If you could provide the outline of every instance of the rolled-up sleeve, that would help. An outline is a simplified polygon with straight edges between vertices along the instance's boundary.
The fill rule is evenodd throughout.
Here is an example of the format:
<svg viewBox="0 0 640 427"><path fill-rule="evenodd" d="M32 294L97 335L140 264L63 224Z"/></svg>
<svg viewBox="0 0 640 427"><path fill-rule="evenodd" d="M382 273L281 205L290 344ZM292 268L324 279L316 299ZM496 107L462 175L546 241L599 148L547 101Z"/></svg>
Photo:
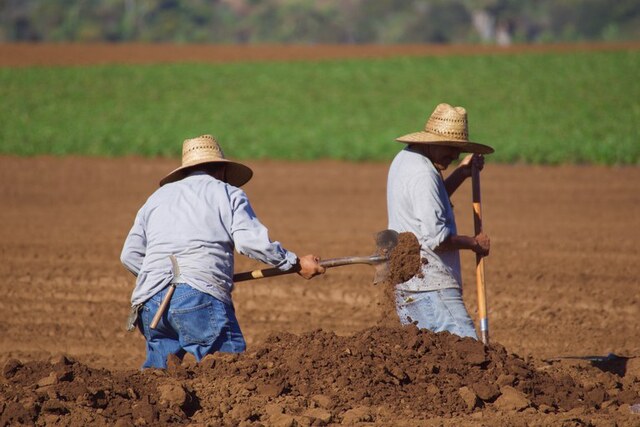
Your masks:
<svg viewBox="0 0 640 427"><path fill-rule="evenodd" d="M233 213L231 231L236 250L240 253L249 257L274 266L283 271L289 270L295 266L298 259L296 254L283 248L279 242L270 240L267 229L258 219L250 204L246 195L243 191L239 189L232 194L232 207Z"/></svg>
<svg viewBox="0 0 640 427"><path fill-rule="evenodd" d="M146 252L147 243L144 225L144 216L142 208L137 214L132 227L125 241L120 259L125 268L136 276L139 274L141 269Z"/></svg>
<svg viewBox="0 0 640 427"><path fill-rule="evenodd" d="M409 197L412 202L415 217L419 219L419 225L421 232L419 238L420 244L434 251L452 233L447 224L447 209L444 205L438 182L434 180L432 176L425 174L417 176L408 183L407 191L409 192Z"/></svg>

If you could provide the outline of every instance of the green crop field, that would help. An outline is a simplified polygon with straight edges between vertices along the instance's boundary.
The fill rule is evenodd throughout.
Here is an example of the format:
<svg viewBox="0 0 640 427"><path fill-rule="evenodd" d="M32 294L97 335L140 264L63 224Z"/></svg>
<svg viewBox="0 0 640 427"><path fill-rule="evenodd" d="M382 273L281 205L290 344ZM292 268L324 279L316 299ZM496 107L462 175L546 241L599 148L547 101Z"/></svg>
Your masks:
<svg viewBox="0 0 640 427"><path fill-rule="evenodd" d="M0 68L0 153L23 155L47 154L179 156L183 139L209 133L217 137L229 157L238 158L389 160L400 147L393 138L421 129L437 103L446 102L468 108L471 139L497 148L491 161L557 164L561 163L640 164L640 51L620 52L533 53L510 55L455 56L304 62L214 64L121 65L78 67Z"/></svg>

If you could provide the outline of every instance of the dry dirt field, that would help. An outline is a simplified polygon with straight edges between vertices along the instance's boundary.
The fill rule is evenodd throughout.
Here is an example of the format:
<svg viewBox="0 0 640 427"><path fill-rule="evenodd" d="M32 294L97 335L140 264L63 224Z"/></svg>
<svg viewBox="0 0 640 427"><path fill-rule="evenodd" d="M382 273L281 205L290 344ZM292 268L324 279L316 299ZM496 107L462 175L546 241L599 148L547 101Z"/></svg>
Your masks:
<svg viewBox="0 0 640 427"><path fill-rule="evenodd" d="M376 58L397 56L460 55L496 53L507 54L526 52L567 52L593 50L617 50L640 49L640 42L635 41L592 44L519 45L505 47L469 45L273 45L204 45L148 44L72 44L68 43L52 44L0 44L0 66L18 67L23 66L46 66L89 65L111 63L164 63L181 61L196 62L280 61L318 60L352 58Z"/></svg>
<svg viewBox="0 0 640 427"><path fill-rule="evenodd" d="M215 355L197 366L192 359L173 361L168 371L138 371L145 355L142 336L124 330L134 278L118 263L122 244L137 210L164 175L178 165L178 159L25 158L0 155L0 273L5 279L0 282L0 425L279 425L494 425L640 426L640 414L633 411L640 402L640 314L638 288L640 273L640 168L577 166L546 167L487 164L482 181L484 226L492 241L492 252L486 261L491 346L453 336L390 326L394 316L381 305L383 287L371 285L373 270L367 266L342 266L308 282L295 275L238 283L234 295L237 314L248 343L248 352L240 356ZM252 161L255 177L245 188L256 211L274 239L300 254L312 252L326 258L373 253L375 232L386 228L385 186L388 164L372 163ZM452 198L461 234L473 230L470 188L467 183ZM474 257L462 255L466 304L473 316L476 312ZM237 272L259 267L254 261L238 256ZM610 352L622 357L604 359Z"/></svg>

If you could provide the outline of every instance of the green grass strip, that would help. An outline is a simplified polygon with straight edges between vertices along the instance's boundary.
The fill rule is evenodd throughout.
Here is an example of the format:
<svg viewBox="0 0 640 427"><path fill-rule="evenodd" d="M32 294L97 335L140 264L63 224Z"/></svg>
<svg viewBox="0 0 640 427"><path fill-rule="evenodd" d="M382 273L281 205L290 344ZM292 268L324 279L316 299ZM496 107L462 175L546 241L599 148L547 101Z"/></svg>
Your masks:
<svg viewBox="0 0 640 427"><path fill-rule="evenodd" d="M389 160L401 147L393 138L421 129L436 104L443 102L465 106L469 114L471 139L497 148L492 161L544 164L579 163L640 165L640 51L457 56L277 63L126 65L67 67L0 68L0 154L35 155L39 154L112 156L131 155L156 156L179 156L183 139L209 133L217 137L229 157L304 160L327 158L351 160Z"/></svg>

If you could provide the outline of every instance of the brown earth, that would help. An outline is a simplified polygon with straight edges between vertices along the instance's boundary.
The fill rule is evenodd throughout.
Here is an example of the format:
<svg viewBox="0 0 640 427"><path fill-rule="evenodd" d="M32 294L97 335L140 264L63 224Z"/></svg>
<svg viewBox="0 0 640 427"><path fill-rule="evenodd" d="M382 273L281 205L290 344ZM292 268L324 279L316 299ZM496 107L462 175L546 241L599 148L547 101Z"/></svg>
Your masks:
<svg viewBox="0 0 640 427"><path fill-rule="evenodd" d="M145 355L142 336L124 331L133 279L119 263L119 252L135 214L159 179L179 162L165 159L23 158L0 156L0 271L2 275L0 307L0 425L164 425L171 423L202 425L560 425L640 425L640 415L631 411L640 401L640 344L638 281L640 274L640 215L639 168L509 166L488 164L483 174L483 226L492 239L492 253L486 260L491 346L455 336L381 325L380 319L395 319L383 303L384 286L372 286L373 268L365 265L335 268L308 282L294 275L239 283L233 295L239 319L248 342L248 352L240 356L215 355L198 366L189 358L165 371L138 371ZM386 228L385 183L388 164L321 161L308 163L250 162L256 176L245 188L261 220L269 227L271 236L298 253L316 253L325 258L371 254L375 249L375 232ZM452 198L461 234L473 230L470 188L464 184ZM474 256L462 254L465 297L471 315L476 315ZM237 272L262 267L249 259L238 257ZM596 361L564 357L605 356L612 352L625 358Z"/></svg>
<svg viewBox="0 0 640 427"><path fill-rule="evenodd" d="M317 60L352 58L376 58L398 56L493 54L506 54L528 52L563 52L605 50L640 50L640 41L629 41L628 42L516 45L505 47L490 45L205 45L153 44L92 44L0 43L0 66L18 67L27 66L43 66L88 65L114 63L130 63L135 64L181 62L208 62L212 63L250 61L284 61Z"/></svg>
<svg viewBox="0 0 640 427"><path fill-rule="evenodd" d="M378 304L380 312L391 314L387 316L381 316L378 325L383 326L392 327L398 325L398 317L394 315L396 302L395 293L395 286L408 280L415 276L422 277L421 269L423 260L420 251L421 247L417 237L412 233L408 232L398 233L397 244L389 251L387 264L388 275L386 282L382 284L384 288Z"/></svg>

